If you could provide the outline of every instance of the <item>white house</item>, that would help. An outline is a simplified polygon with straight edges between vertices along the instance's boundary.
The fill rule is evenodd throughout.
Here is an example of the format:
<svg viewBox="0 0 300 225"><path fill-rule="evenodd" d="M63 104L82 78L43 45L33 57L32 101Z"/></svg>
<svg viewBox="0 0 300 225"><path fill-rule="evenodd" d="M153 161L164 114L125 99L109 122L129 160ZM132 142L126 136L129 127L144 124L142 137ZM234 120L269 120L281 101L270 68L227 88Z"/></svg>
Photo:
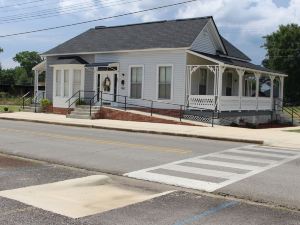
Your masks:
<svg viewBox="0 0 300 225"><path fill-rule="evenodd" d="M244 115L251 116L251 120L259 118L267 120L274 107L274 100L282 98L285 74L252 64L247 56L221 36L212 17L195 18L108 27L102 26L93 28L42 54L46 60L41 64L35 67L37 83L40 71L46 70L46 97L52 101L54 109L62 111L75 106L74 102L78 101L79 96L87 102L93 99L93 104L97 104L104 99L106 103L116 106L123 105L126 97L126 103L136 107L149 104L149 100L153 100L156 108L167 109L176 109L179 105L183 105L187 115L204 112L215 111L230 117L240 118Z"/></svg>

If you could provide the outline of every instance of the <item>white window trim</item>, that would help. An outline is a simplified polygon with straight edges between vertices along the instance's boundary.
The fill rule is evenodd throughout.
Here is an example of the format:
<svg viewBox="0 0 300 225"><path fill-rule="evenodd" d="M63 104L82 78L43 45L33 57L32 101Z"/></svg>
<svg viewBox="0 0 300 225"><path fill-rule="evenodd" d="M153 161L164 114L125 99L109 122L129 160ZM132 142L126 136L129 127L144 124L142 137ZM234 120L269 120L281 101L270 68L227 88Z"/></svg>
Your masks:
<svg viewBox="0 0 300 225"><path fill-rule="evenodd" d="M132 68L139 67L143 68L142 69L142 83L141 98L142 100L144 97L144 82L145 66L143 65L129 65L128 74L129 74L128 79L128 95L131 100L131 72ZM132 98L134 99L139 100L139 98L136 99L137 98Z"/></svg>
<svg viewBox="0 0 300 225"><path fill-rule="evenodd" d="M169 102L173 101L173 93L174 81L173 83L174 79L173 80L174 72L174 65L172 64L157 64L157 69L156 67L157 72L156 77L156 100L158 101L165 102ZM170 99L160 99L159 96L159 68L162 67L169 67L173 68L170 70L172 71L171 78L171 88Z"/></svg>
<svg viewBox="0 0 300 225"><path fill-rule="evenodd" d="M73 95L73 84L74 70L80 70L81 72L81 85L80 90L84 90L85 82L85 70L84 65L66 64L60 64L58 65L51 65L50 67L54 68L53 69L53 98L68 99ZM69 96L63 96L64 94L64 70L69 70ZM61 76L61 94L60 96L56 96L56 71L59 70L60 70L62 75ZM82 93L83 96L81 97L84 97L84 93Z"/></svg>

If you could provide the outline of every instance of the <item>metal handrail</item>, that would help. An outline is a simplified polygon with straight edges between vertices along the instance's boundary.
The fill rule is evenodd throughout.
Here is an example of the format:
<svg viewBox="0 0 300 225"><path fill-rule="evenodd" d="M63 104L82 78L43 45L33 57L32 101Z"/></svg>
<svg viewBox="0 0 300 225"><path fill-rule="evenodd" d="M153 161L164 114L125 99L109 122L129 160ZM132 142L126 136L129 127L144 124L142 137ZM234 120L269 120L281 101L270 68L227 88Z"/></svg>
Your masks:
<svg viewBox="0 0 300 225"><path fill-rule="evenodd" d="M70 110L71 106L72 106L77 103L77 102L81 100L81 95L82 91L84 93L96 93L93 91L86 91L80 90L78 91L71 96L65 103L68 103L68 113ZM78 99L77 97L71 104L71 100L76 97L76 95L78 95Z"/></svg>
<svg viewBox="0 0 300 225"><path fill-rule="evenodd" d="M153 108L153 103L158 103L163 104L165 103L169 105L178 106L179 108L179 118L181 122L184 116L184 109L186 109L186 106L184 105L176 104L165 102L158 101L145 99L139 99L137 100L147 101L151 103L150 106L141 105L130 103L128 103L127 98L128 100L128 96L115 94L107 93L103 93L103 91L100 91L99 94L100 94L100 98L99 99L101 103L101 107L103 105L103 101L114 103L123 104L124 106L124 110L126 111L129 105L130 106L139 107L141 108L150 109L150 114L152 117L154 106ZM118 97L122 97L124 98L124 102L118 101L114 101L109 99L105 99L103 98L103 94L106 95ZM199 110L200 109L213 112L212 113L211 119L212 117L212 128L214 125L215 113L216 107L215 110L209 110L197 107L188 107L190 108ZM90 100L90 116L92 116L92 106L95 99L98 95L98 93L96 93Z"/></svg>
<svg viewBox="0 0 300 225"><path fill-rule="evenodd" d="M140 101L145 101L155 103L157 103L171 105L180 107L181 106L186 107L185 105L173 103L162 101L157 100L153 100L141 98L140 99L136 99ZM213 111L214 110L199 107L191 106L190 106L187 108L193 109L209 111ZM113 96L119 97L123 97L127 99L130 99L129 96L116 94L106 93L103 94ZM216 111L216 106L215 109ZM100 92L102 92L101 90Z"/></svg>
<svg viewBox="0 0 300 225"><path fill-rule="evenodd" d="M299 118L300 118L300 112L299 114L297 110L295 110L293 105L291 106L286 107L284 106L285 102L283 101L284 100L279 98L274 100L274 103L275 111L277 106L280 110L280 111L288 113L291 117L292 122L292 126L294 124L294 120L295 116ZM281 104L279 104L275 101L278 100L279 100Z"/></svg>
<svg viewBox="0 0 300 225"><path fill-rule="evenodd" d="M33 102L35 106L35 114L37 111L37 103L41 103L39 102L38 101L38 100L41 94L43 95L42 99L46 98L45 97L45 92L41 92L33 98Z"/></svg>
<svg viewBox="0 0 300 225"><path fill-rule="evenodd" d="M22 103L22 107L24 110L25 106L25 102L26 103L28 99L31 99L29 98L25 99L29 94L30 96L30 92L27 92L27 93L20 98L20 99Z"/></svg>

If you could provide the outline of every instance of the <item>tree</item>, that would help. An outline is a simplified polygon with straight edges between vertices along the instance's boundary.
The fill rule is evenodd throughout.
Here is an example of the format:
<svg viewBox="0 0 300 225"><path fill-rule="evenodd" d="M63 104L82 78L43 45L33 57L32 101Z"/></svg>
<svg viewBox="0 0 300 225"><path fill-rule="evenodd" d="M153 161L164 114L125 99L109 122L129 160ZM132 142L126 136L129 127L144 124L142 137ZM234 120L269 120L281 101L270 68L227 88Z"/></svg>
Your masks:
<svg viewBox="0 0 300 225"><path fill-rule="evenodd" d="M42 59L37 52L33 51L32 52L28 51L24 51L17 54L16 55L13 59L15 61L19 63L22 68L24 68L27 73L27 75L31 78L33 77L33 73L32 68L41 62L42 62Z"/></svg>
<svg viewBox="0 0 300 225"><path fill-rule="evenodd" d="M3 51L3 50L0 46L0 53L4 52ZM1 63L0 61L0 72L2 68Z"/></svg>
<svg viewBox="0 0 300 225"><path fill-rule="evenodd" d="M285 73L289 75L285 80L285 96L289 101L296 102L300 102L300 37L300 26L296 24L290 24L288 25L281 25L277 31L265 37L264 36L265 42L263 46L267 51L266 57L263 62L264 66L271 69L280 71Z"/></svg>

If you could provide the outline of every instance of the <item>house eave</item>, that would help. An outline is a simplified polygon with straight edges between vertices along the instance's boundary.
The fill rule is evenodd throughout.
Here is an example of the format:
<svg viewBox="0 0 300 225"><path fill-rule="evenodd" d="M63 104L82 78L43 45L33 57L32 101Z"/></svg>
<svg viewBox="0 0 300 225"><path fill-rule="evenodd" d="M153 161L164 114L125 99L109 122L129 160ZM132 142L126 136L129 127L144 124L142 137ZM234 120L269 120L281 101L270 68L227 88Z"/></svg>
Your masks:
<svg viewBox="0 0 300 225"><path fill-rule="evenodd" d="M270 72L265 71L261 70L252 69L247 67L243 67L229 64L227 64L216 59L211 58L200 53L197 53L190 50L187 50L186 52L203 58L218 64L219 66L223 66L229 68L240 69L256 73L260 73L261 74L277 76L282 77L288 77L288 75L280 73Z"/></svg>
<svg viewBox="0 0 300 225"><path fill-rule="evenodd" d="M82 55L97 54L101 54L118 53L124 53L139 52L156 51L164 51L181 50L186 50L190 48L188 47L180 47L178 48L158 48L144 49L126 50L107 51L103 51L87 52L81 52L65 53L47 54L41 54L42 57L56 56L60 56L77 55Z"/></svg>

